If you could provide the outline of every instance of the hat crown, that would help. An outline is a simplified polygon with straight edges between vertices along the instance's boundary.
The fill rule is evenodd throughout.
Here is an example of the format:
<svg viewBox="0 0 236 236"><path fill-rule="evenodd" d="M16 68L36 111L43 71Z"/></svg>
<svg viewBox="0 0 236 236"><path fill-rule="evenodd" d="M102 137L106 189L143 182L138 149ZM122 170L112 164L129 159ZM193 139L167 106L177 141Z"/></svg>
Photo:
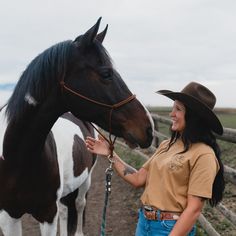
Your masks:
<svg viewBox="0 0 236 236"><path fill-rule="evenodd" d="M213 110L214 107L216 103L216 98L215 96L209 89L202 85L195 82L191 82L185 87L184 88L181 92L190 96L196 99L200 102L202 103L212 110Z"/></svg>

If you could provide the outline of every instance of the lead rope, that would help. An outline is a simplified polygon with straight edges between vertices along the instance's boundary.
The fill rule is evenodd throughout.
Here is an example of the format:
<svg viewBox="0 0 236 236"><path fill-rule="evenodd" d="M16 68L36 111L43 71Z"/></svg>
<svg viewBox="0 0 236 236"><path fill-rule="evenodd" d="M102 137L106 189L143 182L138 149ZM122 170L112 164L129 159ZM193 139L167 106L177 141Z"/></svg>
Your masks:
<svg viewBox="0 0 236 236"><path fill-rule="evenodd" d="M113 173L113 168L114 160L111 158L114 158L110 155L108 158L108 159L110 163L109 167L106 169L105 174L105 194L104 205L102 215L102 219L100 235L103 236L105 236L106 222L106 213L109 197L111 193L111 181Z"/></svg>
<svg viewBox="0 0 236 236"><path fill-rule="evenodd" d="M109 128L110 126L109 135L109 139L107 139L91 122L91 124L100 135L109 143L110 155L108 155L109 165L109 166L105 171L105 192L104 205L102 213L102 221L100 230L100 234L101 236L105 236L106 222L106 214L109 198L109 197L111 193L111 181L113 173L113 166L114 162L113 158L114 154L114 145L116 140L116 136L112 141L111 132L111 121L112 113L113 109L111 109L109 117Z"/></svg>

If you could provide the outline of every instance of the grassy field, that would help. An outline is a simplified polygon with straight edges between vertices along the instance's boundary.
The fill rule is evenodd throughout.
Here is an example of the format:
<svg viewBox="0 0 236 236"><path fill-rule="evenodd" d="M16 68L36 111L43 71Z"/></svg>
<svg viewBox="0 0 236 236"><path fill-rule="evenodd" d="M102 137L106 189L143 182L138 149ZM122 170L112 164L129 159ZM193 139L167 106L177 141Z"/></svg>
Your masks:
<svg viewBox="0 0 236 236"><path fill-rule="evenodd" d="M216 209L210 207L207 203L203 212L205 217L209 220L217 231L222 235L228 236L232 236L236 235L236 226L234 225ZM236 144L226 142L218 140L220 146L222 151L222 157L223 163L231 167L236 169ZM224 127L236 129L236 109L217 109L216 112ZM231 183L227 183L224 195L224 199L222 203L228 208L232 210L236 214L236 186L232 185ZM135 154L132 151L118 147L118 152L128 163L137 168L141 167L145 160L141 157ZM168 115L171 109L172 108L166 107L153 107L148 110L159 115L169 116ZM167 135L169 134L169 127L163 124L159 124L159 131ZM207 236L206 232L198 225L197 236Z"/></svg>

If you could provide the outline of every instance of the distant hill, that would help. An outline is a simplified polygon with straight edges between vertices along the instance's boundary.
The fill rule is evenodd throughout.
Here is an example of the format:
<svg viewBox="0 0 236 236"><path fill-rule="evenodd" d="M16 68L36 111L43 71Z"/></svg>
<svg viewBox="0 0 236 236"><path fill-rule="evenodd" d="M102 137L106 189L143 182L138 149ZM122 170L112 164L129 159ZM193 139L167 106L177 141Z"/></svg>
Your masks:
<svg viewBox="0 0 236 236"><path fill-rule="evenodd" d="M16 84L14 83L3 83L1 84L0 82L0 90L13 90Z"/></svg>

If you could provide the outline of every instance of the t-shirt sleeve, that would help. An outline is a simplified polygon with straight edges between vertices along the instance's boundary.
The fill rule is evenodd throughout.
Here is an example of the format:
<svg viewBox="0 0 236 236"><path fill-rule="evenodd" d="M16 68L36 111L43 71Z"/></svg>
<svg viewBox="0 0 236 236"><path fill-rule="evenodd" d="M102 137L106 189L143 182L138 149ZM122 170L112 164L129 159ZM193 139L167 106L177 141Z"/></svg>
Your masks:
<svg viewBox="0 0 236 236"><path fill-rule="evenodd" d="M215 156L213 154L209 153L210 154L205 154L198 157L198 158L193 165L191 170L189 182L188 194L206 198L211 198L212 196L212 189L215 177L219 169L219 165L217 160Z"/></svg>

